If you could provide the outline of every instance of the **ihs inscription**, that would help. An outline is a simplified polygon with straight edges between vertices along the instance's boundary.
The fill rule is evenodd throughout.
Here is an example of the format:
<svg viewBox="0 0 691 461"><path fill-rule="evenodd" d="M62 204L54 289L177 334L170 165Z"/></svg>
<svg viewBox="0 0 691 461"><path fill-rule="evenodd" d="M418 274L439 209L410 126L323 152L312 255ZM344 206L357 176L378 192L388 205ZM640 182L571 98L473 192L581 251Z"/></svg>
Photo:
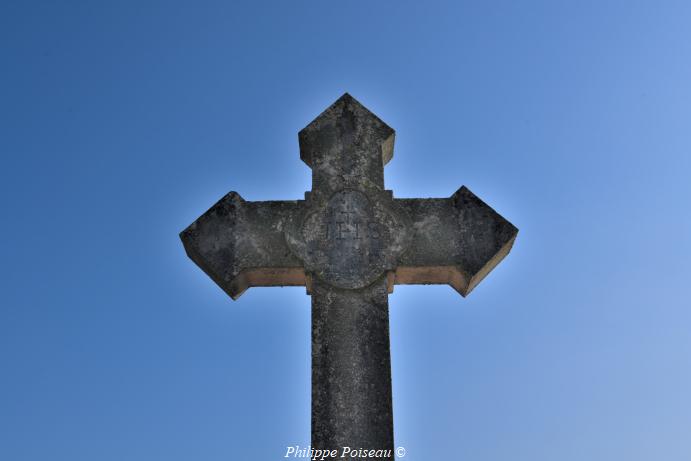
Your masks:
<svg viewBox="0 0 691 461"><path fill-rule="evenodd" d="M322 228L322 235L324 239L331 239L346 240L350 239L359 240L363 238L379 239L380 235L377 223L373 221L365 222L356 221L345 218L341 221L336 221L335 224L329 223L325 223Z"/></svg>
<svg viewBox="0 0 691 461"><path fill-rule="evenodd" d="M307 216L302 227L302 237L305 243L306 255L306 264L321 278L337 286L347 288L367 285L383 270L385 246L388 241L390 232L384 224L386 220L363 192L345 189L336 193L326 202L324 207Z"/></svg>
<svg viewBox="0 0 691 461"><path fill-rule="evenodd" d="M351 257L350 250L359 253L370 253L380 247L378 243L382 235L381 225L375 218L374 210L366 196L361 192L349 190L344 190L335 194L329 201L326 207L321 214L316 214L313 218L320 222L320 231L317 239L313 240L306 236L307 241L312 240L312 247L317 246L323 249L333 249L340 250L338 257Z"/></svg>
<svg viewBox="0 0 691 461"><path fill-rule="evenodd" d="M340 203L340 208L329 207L326 211L327 215L321 227L321 235L324 240L332 240L330 239L344 240L379 239L381 235L378 222L371 220L363 219L361 210L358 212L352 208L352 202L348 201Z"/></svg>

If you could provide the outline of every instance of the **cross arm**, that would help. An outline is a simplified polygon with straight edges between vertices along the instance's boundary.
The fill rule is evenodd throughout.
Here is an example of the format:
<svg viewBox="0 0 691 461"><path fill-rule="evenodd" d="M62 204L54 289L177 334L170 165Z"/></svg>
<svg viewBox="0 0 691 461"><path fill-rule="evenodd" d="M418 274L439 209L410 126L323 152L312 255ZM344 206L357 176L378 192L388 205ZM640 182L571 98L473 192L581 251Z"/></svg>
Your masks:
<svg viewBox="0 0 691 461"><path fill-rule="evenodd" d="M297 211L300 206L300 201L245 201L237 192L230 192L219 201L180 234L187 255L233 299L237 299L247 288L255 286L305 286L305 276L302 264L291 252L286 244L283 229L286 223Z"/></svg>
<svg viewBox="0 0 691 461"><path fill-rule="evenodd" d="M518 229L488 206L463 185L451 198L409 199L394 199L405 210L412 219L413 235L410 247L399 259L394 284L449 284L464 297L509 253L517 234Z"/></svg>

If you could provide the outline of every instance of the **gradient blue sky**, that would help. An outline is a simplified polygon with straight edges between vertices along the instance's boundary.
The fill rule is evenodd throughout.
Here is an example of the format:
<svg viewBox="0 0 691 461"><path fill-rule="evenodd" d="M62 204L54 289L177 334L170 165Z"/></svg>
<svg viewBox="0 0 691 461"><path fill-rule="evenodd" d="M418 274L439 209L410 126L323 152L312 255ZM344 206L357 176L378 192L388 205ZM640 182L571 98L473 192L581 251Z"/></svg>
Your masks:
<svg viewBox="0 0 691 461"><path fill-rule="evenodd" d="M512 254L465 300L447 286L397 287L390 299L396 445L406 446L409 461L448 459L483 461L688 461L691 457L691 210L691 3L684 1L485 2L311 1L273 2L3 2L0 8L0 148L1 264L0 357L0 459L11 461L179 461L280 460L287 445L309 443L310 362L309 299L302 288L251 289L234 303L186 257L176 234L231 189L249 200L298 199L310 186L310 171L298 158L297 132L346 90L397 130L394 160L386 167L386 184L399 197L446 197L464 184L521 229Z"/></svg>

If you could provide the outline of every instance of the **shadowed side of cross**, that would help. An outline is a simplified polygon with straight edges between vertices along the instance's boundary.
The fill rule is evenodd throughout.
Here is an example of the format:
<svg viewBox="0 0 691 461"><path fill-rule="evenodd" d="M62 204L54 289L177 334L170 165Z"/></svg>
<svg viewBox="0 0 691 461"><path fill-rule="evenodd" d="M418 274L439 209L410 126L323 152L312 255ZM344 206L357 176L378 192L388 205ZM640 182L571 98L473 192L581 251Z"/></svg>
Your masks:
<svg viewBox="0 0 691 461"><path fill-rule="evenodd" d="M463 186L450 198L394 199L391 191L384 190L384 166L393 156L394 131L346 93L299 133L301 159L312 169L312 191L305 194L305 200L253 202L244 201L235 191L228 194L180 234L188 255L235 300L249 287L305 285L312 296L312 446L319 448L357 447L390 450L393 446L388 311L388 295L394 284L449 284L465 297L510 251L518 230Z"/></svg>

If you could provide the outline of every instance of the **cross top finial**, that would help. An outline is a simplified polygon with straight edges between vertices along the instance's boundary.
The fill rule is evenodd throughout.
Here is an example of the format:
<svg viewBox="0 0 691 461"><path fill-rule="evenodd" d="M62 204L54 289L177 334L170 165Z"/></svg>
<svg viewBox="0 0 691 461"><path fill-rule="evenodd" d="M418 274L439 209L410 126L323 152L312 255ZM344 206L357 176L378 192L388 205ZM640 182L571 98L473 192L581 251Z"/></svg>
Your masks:
<svg viewBox="0 0 691 461"><path fill-rule="evenodd" d="M328 108L317 117L299 133L300 157L313 171L313 191L323 185L334 191L343 186L351 186L355 183L365 184L380 189L384 188L383 166L392 158L395 131L361 104L349 94L345 93Z"/></svg>

